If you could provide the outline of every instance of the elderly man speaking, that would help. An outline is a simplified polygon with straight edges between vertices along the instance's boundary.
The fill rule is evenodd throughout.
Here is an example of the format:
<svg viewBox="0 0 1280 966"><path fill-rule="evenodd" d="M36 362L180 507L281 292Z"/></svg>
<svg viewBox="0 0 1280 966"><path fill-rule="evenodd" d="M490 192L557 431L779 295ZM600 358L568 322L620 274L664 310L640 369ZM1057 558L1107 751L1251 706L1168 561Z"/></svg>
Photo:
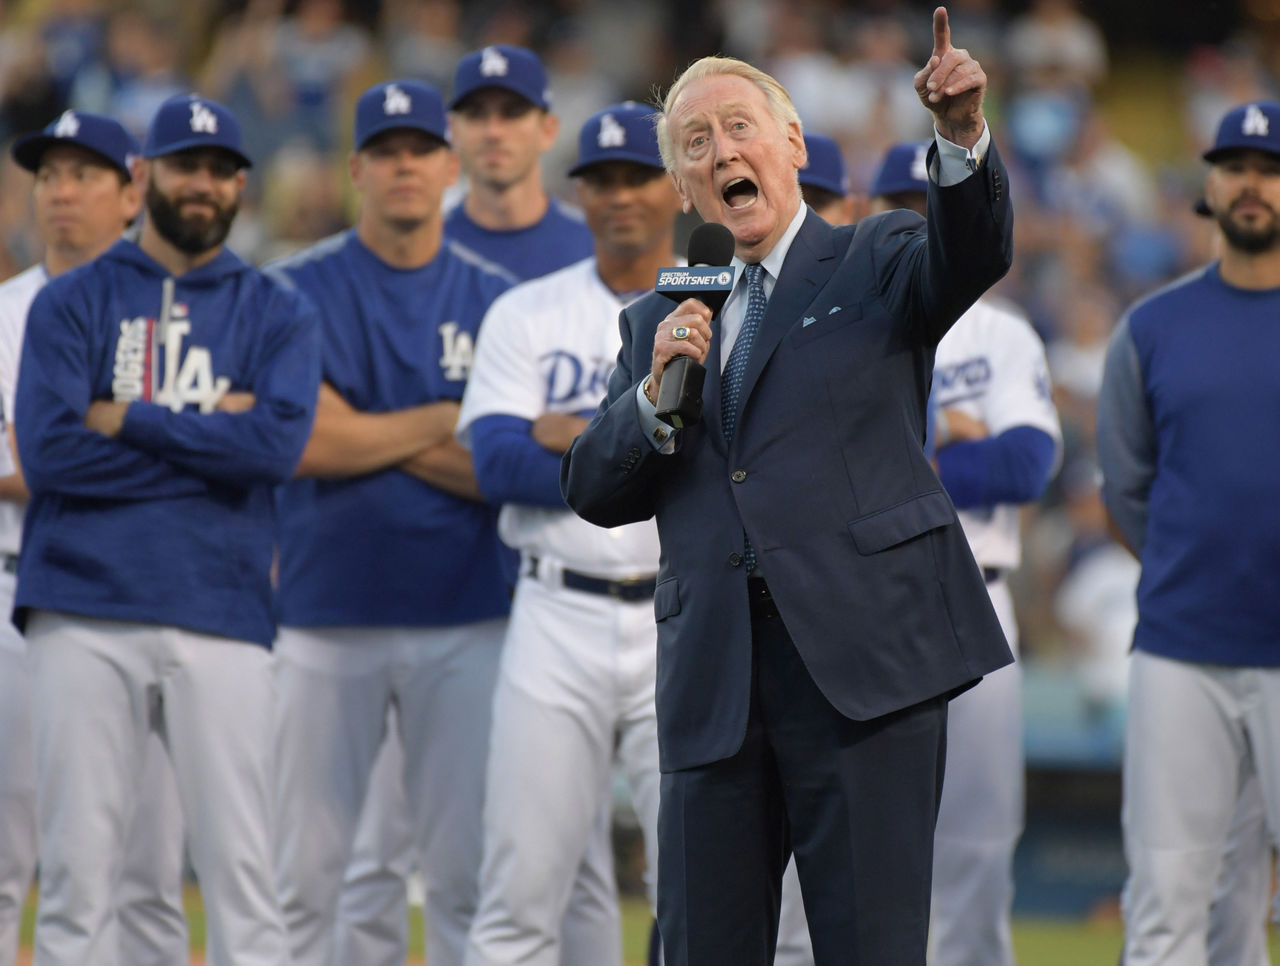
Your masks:
<svg viewBox="0 0 1280 966"><path fill-rule="evenodd" d="M676 306L652 293L621 312L622 347L605 402L564 459L561 484L570 506L588 520L609 527L657 516L663 553L654 602L659 634L657 707L662 765L658 906L668 966L766 966L773 957L782 871L794 851L818 966L921 966L925 960L932 840L943 771L947 699L1012 659L956 515L922 450L934 347L956 318L1009 268L1012 224L1005 173L982 116L986 75L967 52L952 47L946 10L933 13L933 55L914 80L921 101L935 116L927 222L905 210L871 217L854 228L833 229L802 204L796 174L806 161L801 125L787 93L771 77L740 61L710 57L692 64L668 91L657 126L665 163L686 206L733 232L736 285L718 316L692 298ZM665 366L681 354L706 364L703 421L674 430L654 417Z"/></svg>

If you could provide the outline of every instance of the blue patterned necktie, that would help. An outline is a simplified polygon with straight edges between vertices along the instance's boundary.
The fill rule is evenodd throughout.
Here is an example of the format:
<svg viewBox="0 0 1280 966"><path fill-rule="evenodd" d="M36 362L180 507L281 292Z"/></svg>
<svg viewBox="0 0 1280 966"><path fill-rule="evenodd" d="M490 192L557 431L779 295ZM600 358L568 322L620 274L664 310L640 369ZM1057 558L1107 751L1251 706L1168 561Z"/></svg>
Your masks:
<svg viewBox="0 0 1280 966"><path fill-rule="evenodd" d="M747 361L758 330L765 313L764 270L759 263L746 265L745 270L748 283L748 303L743 323L733 346L722 374L722 429L727 444L733 440L739 415L742 389ZM748 574L754 569L756 562L756 553L744 533L744 560Z"/></svg>
<svg viewBox="0 0 1280 966"><path fill-rule="evenodd" d="M741 400L741 393L747 361L757 332L765 312L766 300L764 289L764 270L760 264L749 264L744 267L748 283L748 302L743 322L722 374L722 427L726 442L732 442L735 435Z"/></svg>

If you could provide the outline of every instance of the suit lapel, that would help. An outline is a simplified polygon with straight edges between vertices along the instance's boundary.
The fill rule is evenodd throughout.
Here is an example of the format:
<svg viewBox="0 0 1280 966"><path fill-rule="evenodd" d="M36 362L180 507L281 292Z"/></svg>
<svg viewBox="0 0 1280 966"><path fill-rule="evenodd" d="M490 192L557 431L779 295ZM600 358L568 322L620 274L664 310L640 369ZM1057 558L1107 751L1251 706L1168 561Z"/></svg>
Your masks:
<svg viewBox="0 0 1280 966"><path fill-rule="evenodd" d="M742 393L743 419L754 387L764 367L782 339L829 280L838 263L833 242L834 230L813 211L809 211L789 250L767 306L764 318L747 362Z"/></svg>

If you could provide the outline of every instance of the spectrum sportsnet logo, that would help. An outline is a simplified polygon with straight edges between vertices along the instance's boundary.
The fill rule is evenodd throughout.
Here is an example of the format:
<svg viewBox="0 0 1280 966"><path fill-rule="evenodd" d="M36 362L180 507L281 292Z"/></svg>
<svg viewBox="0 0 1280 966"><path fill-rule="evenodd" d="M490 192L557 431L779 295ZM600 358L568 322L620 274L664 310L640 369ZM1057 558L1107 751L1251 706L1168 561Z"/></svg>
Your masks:
<svg viewBox="0 0 1280 966"><path fill-rule="evenodd" d="M703 290L710 288L727 290L732 287L733 273L731 269L716 267L695 267L691 268L660 269L656 286L659 291L666 289L680 289L685 288Z"/></svg>

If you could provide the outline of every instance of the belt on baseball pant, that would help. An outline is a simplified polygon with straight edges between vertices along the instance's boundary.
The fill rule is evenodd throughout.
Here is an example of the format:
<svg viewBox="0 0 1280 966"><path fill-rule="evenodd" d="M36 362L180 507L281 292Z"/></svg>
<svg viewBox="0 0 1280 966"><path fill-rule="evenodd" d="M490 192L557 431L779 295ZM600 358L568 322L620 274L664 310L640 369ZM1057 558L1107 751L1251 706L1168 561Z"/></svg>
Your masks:
<svg viewBox="0 0 1280 966"><path fill-rule="evenodd" d="M985 582L988 584L994 583L1002 579L1005 573L1004 568L988 567L982 567L982 574Z"/></svg>
<svg viewBox="0 0 1280 966"><path fill-rule="evenodd" d="M656 576L640 576L621 578L602 578L565 568L560 570L560 582L564 587L595 595L604 596L627 602L634 602L653 599L655 593L656 583ZM538 577L539 557L529 555L529 576Z"/></svg>
<svg viewBox="0 0 1280 966"><path fill-rule="evenodd" d="M18 555L7 553L3 553L0 557L2 557L2 567L4 572L10 574L16 574L18 570L19 559Z"/></svg>

